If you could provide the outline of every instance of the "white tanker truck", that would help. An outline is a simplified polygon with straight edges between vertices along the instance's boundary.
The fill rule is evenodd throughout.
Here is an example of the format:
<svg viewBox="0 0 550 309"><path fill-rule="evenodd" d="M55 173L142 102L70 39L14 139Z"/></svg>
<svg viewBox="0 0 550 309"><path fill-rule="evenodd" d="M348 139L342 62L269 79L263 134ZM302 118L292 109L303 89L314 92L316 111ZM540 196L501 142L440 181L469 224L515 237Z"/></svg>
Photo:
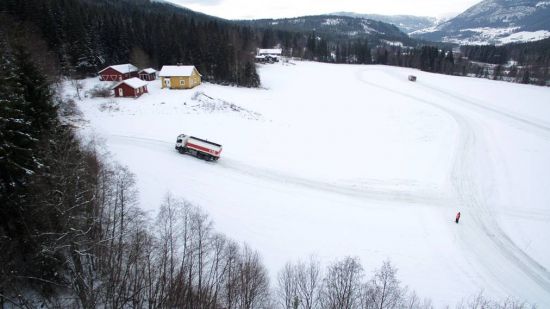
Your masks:
<svg viewBox="0 0 550 309"><path fill-rule="evenodd" d="M223 147L219 144L211 142L206 140L183 134L180 134L177 138L175 149L182 153L186 153L196 157L202 159L209 161L215 161L219 159Z"/></svg>

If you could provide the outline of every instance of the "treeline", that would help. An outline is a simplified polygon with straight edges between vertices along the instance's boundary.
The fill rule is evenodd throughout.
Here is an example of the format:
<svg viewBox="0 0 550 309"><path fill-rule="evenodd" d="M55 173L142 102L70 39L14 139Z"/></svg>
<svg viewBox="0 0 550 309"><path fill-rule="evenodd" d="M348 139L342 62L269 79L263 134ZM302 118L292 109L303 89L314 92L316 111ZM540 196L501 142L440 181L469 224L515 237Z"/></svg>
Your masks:
<svg viewBox="0 0 550 309"><path fill-rule="evenodd" d="M377 46L367 51L356 48L343 47L344 53L340 53L340 45L328 52L331 56L327 59L322 57L315 60L336 63L369 63L404 67L415 68L424 71L451 75L476 77L520 83L542 85L550 85L550 53L547 52L550 48L545 46L545 42L535 44L531 43L523 46L539 46L534 49L527 48L523 49L503 47L502 52L496 52L501 47L476 47L466 50L470 52L477 51L485 51L486 58L479 56L478 61L474 61L465 55L433 46L424 46L415 48L386 45ZM505 58L504 64L493 64L490 62L504 62L498 59ZM371 62L360 60L370 58ZM351 44L347 46L362 46ZM369 44L365 41L364 45Z"/></svg>
<svg viewBox="0 0 550 309"><path fill-rule="evenodd" d="M323 269L316 257L310 257L308 261L299 261L295 263L287 263L278 274L276 291L274 297L276 308L287 309L429 309L435 308L431 300L426 298L422 299L412 290L402 284L397 277L397 270L390 261L386 261L368 277L358 258L346 257L329 264ZM482 291L477 294L462 300L456 304L455 309L526 309L530 307L526 304L512 299L507 299L503 301L494 301L484 296Z"/></svg>
<svg viewBox="0 0 550 309"><path fill-rule="evenodd" d="M63 75L79 78L96 74L102 68L108 65L131 62L143 68L151 66L157 68L165 64L195 64L205 79L210 82L256 87L260 82L253 63L253 55L255 51L254 32L249 28L235 25L225 21L168 5L146 1L106 0L89 1L85 0L2 0L0 4L0 12L27 27L33 27L47 43L47 47L56 54L55 60Z"/></svg>
<svg viewBox="0 0 550 309"><path fill-rule="evenodd" d="M424 45L415 48L386 43L374 46L366 39L328 39L312 31L306 36L282 31L263 30L263 40L268 44L281 46L286 56L328 63L355 64L379 64L414 68L429 72L462 76L469 76L529 84L550 85L550 46L548 46L550 39L538 42L500 46L467 46L462 48L462 52L458 53L449 48L445 48L437 46Z"/></svg>
<svg viewBox="0 0 550 309"><path fill-rule="evenodd" d="M335 63L362 64L368 64L372 63L372 59L370 47L367 39L361 39L341 41L328 41L319 37L313 32L307 37L306 48L305 48L301 58L315 61Z"/></svg>
<svg viewBox="0 0 550 309"><path fill-rule="evenodd" d="M445 74L463 76L470 76L530 84L545 85L550 84L550 39L530 43L512 44L501 46L462 46L460 52L454 51L450 47L425 45L410 47L388 42L374 43L366 39L351 39L333 38L313 31L306 35L269 29L263 29L262 35L264 46L281 46L286 56L329 63L364 64L377 64L416 68L424 71Z"/></svg>
<svg viewBox="0 0 550 309"><path fill-rule="evenodd" d="M550 60L550 39L545 39L540 41L525 43L516 43L499 46L489 45L461 46L460 50L463 55L470 60L493 64L507 64L508 61L513 60L519 65L523 65L544 64L548 65Z"/></svg>
<svg viewBox="0 0 550 309"><path fill-rule="evenodd" d="M500 46L465 46L461 47L461 51L467 60L466 66L470 67L469 71L475 76L499 80L503 80L544 85L550 85L550 39L540 40L540 41L525 43L517 43Z"/></svg>

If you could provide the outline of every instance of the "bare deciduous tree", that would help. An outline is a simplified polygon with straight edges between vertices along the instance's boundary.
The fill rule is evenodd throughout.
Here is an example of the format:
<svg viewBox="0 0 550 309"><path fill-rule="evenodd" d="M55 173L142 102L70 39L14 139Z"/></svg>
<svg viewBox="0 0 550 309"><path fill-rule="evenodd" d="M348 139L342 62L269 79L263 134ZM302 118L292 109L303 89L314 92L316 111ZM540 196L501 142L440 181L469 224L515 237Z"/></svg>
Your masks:
<svg viewBox="0 0 550 309"><path fill-rule="evenodd" d="M323 282L323 287L321 301L323 308L332 309L349 309L358 308L360 302L361 282L363 275L363 270L357 258L348 257L343 260L334 263L328 267L327 274Z"/></svg>
<svg viewBox="0 0 550 309"><path fill-rule="evenodd" d="M321 284L321 276L320 263L314 256L310 256L308 263L299 262L296 266L296 270L295 273L297 277L296 279L298 292L300 301L300 308L307 309L313 309L318 308Z"/></svg>
<svg viewBox="0 0 550 309"><path fill-rule="evenodd" d="M400 283L397 279L396 274L396 270L389 261L384 261L382 267L376 271L374 276L366 285L364 293L364 304L365 304L364 308L389 309L398 308L403 303L405 290L400 287Z"/></svg>
<svg viewBox="0 0 550 309"><path fill-rule="evenodd" d="M277 296L278 302L281 307L285 309L293 309L297 308L297 304L299 301L298 293L297 280L296 267L292 264L289 261L284 267L278 274L277 283Z"/></svg>
<svg viewBox="0 0 550 309"><path fill-rule="evenodd" d="M245 309L264 308L270 303L269 294L269 282L266 269L264 267L261 262L259 254L245 245L241 251L238 273L239 278L238 283L237 303L239 308Z"/></svg>

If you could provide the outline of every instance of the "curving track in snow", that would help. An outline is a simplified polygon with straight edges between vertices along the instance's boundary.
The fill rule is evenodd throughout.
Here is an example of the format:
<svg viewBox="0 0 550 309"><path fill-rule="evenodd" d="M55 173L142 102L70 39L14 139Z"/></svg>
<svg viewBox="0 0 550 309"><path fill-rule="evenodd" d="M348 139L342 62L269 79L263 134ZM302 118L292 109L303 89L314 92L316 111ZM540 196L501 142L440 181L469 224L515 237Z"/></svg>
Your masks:
<svg viewBox="0 0 550 309"><path fill-rule="evenodd" d="M481 264L480 276L487 278L486 282L499 282L504 296L520 294L529 299L542 299L550 293L550 272L515 244L501 228L495 218L494 210L488 203L481 180L492 175L476 175L482 165L486 171L494 159L487 156L484 128L480 121L485 117L498 117L501 121L510 125L519 125L528 133L550 137L550 126L544 123L518 116L460 95L421 82L411 83L411 87L422 87L428 90L430 94L437 94L442 100L433 101L393 88L371 82L361 77L363 70L357 72L357 78L367 85L378 88L432 107L448 114L456 122L458 129L458 142L456 146L454 162L450 174L450 179L456 194L457 206L474 225L462 225L457 233L463 250L474 251L476 260L470 261L472 268L476 268L475 264ZM404 80L405 76L387 74L385 70L379 73L389 75L398 82ZM539 304L545 307L550 306L550 303Z"/></svg>
<svg viewBox="0 0 550 309"><path fill-rule="evenodd" d="M223 159L215 163L207 162L203 162L206 164L224 168L228 173L236 172L249 177L256 178L278 183L283 183L300 187L307 189L333 193L364 199L371 200L397 202L404 202L408 204L414 204L438 206L450 202L449 198L438 192L421 192L410 190L400 190L396 188L388 187L383 188L372 186L355 187L351 185L344 185L306 178L267 169L251 165L241 161L223 156ZM164 154L168 148L173 148L173 143L155 139L123 135L110 134L108 139L112 142L121 143L129 143L133 146L141 146L145 147L149 150L153 149ZM181 155L174 150L174 154L181 157Z"/></svg>

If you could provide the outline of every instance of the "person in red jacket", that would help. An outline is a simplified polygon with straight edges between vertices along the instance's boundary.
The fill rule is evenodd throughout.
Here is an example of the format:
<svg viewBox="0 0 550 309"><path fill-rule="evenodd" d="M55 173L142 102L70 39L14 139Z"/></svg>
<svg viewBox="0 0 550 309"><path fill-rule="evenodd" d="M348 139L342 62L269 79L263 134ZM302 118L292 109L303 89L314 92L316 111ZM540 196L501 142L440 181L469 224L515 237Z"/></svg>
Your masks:
<svg viewBox="0 0 550 309"><path fill-rule="evenodd" d="M455 220L458 225L459 221L461 214L459 211L456 216L456 220Z"/></svg>

